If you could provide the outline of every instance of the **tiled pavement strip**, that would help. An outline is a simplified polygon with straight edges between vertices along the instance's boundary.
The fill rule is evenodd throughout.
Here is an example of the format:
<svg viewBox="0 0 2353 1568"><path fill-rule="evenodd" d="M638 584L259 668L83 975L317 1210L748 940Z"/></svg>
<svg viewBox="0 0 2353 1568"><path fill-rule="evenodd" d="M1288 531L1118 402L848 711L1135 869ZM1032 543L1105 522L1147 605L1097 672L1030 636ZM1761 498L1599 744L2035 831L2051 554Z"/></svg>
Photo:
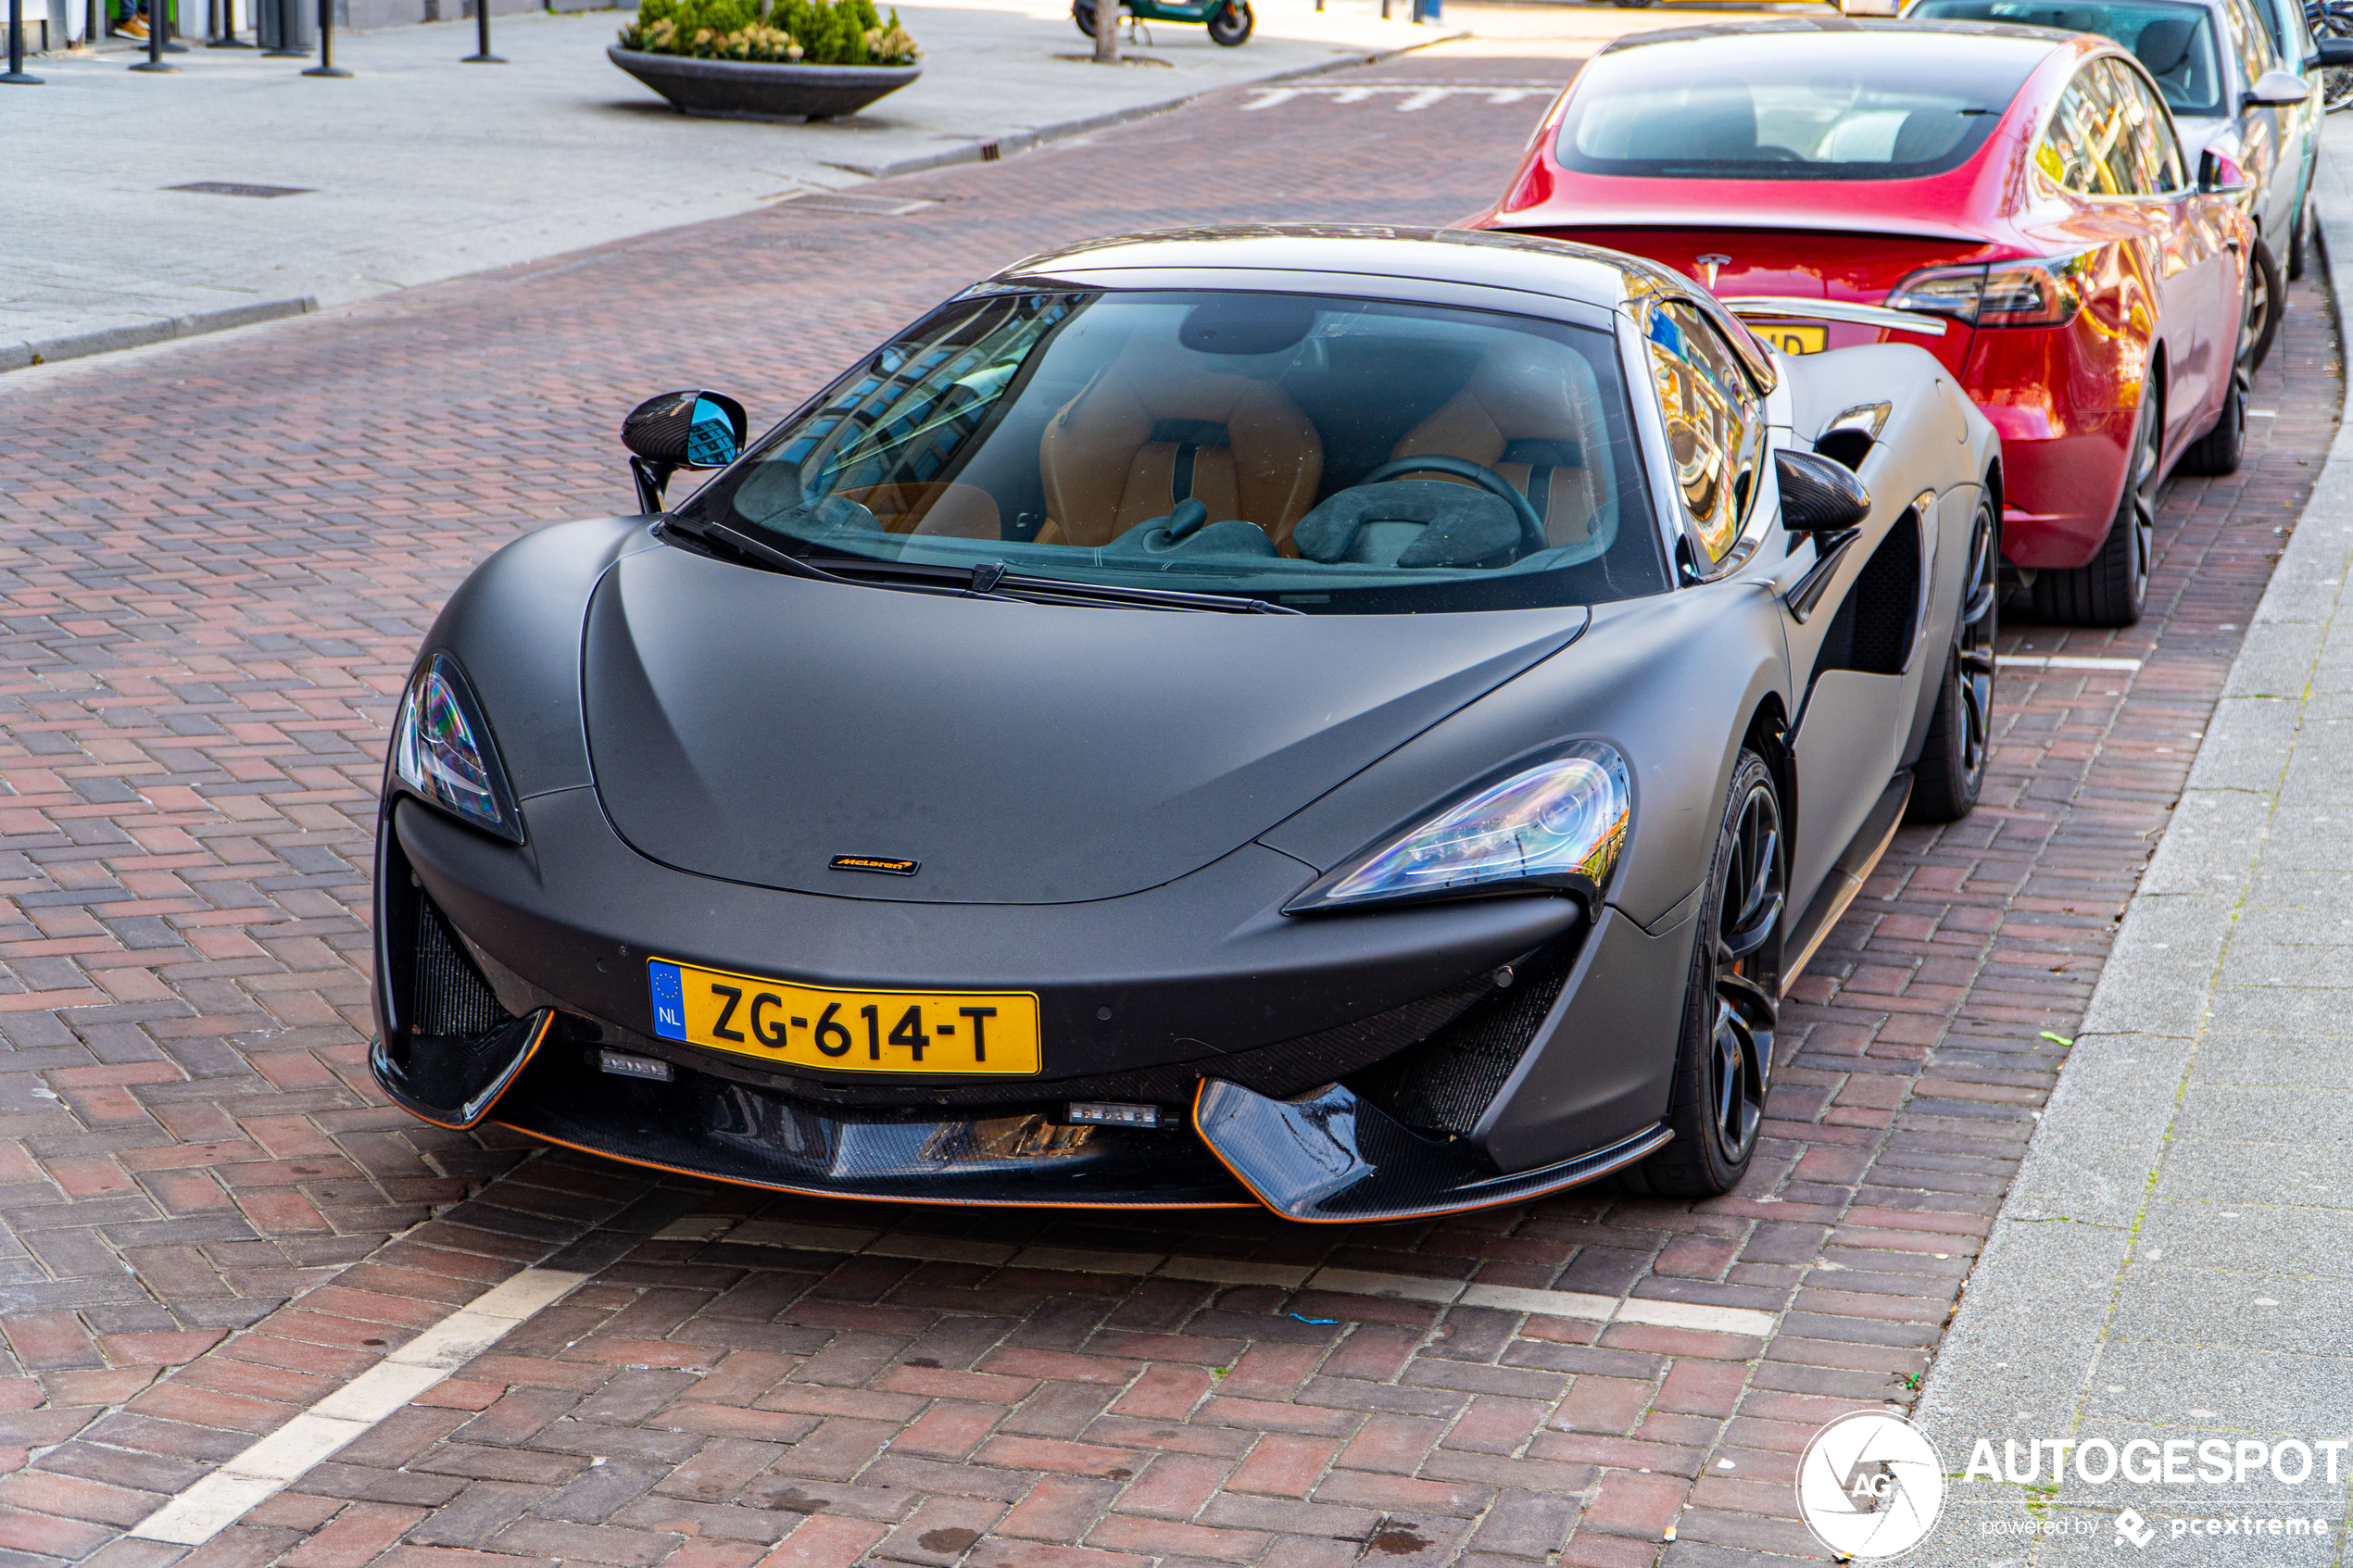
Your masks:
<svg viewBox="0 0 2353 1568"><path fill-rule="evenodd" d="M896 1561L1114 1568L1211 1562L1711 1563L1815 1549L1789 1514L1793 1454L1818 1422L1864 1403L1907 1403L2035 1119L2110 938L2336 419L2340 358L2321 296L2297 285L2243 474L2168 493L2153 619L2112 637L2013 627L2006 643L2030 657L2145 659L2141 670L2013 667L1987 803L1957 827L1906 832L1799 989L1763 1152L1739 1195L1688 1206L1594 1192L1439 1223L1306 1232L1240 1211L1126 1217L879 1209L734 1191L424 1127L381 1105L363 1073L367 838L384 722L434 603L515 527L625 504L612 426L637 395L673 383L732 388L770 417L933 298L1026 250L1141 223L1315 217L1446 220L1494 188L1539 107L1459 94L1414 113L1318 94L1236 117L1232 99L1019 159L893 182L934 206L884 220L769 211L112 363L19 372L0 393L0 660L5 660L0 956L0 1213L12 1234L0 1323L16 1364L0 1383L0 1565L528 1568L551 1561L703 1568ZM200 1547L126 1537L128 1527L524 1265L590 1277ZM1495 81L1495 59L1442 55L1378 67L1379 80Z"/></svg>

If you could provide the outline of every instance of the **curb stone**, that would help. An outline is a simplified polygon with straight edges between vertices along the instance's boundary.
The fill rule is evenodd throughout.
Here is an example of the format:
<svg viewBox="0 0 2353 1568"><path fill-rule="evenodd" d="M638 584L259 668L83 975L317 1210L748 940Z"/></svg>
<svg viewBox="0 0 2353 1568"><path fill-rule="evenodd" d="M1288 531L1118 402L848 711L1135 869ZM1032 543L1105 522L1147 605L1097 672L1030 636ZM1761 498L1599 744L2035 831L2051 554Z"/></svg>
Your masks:
<svg viewBox="0 0 2353 1568"><path fill-rule="evenodd" d="M0 345L0 372L142 346L315 312L321 307L317 295L305 295L217 308L135 324L86 331Z"/></svg>

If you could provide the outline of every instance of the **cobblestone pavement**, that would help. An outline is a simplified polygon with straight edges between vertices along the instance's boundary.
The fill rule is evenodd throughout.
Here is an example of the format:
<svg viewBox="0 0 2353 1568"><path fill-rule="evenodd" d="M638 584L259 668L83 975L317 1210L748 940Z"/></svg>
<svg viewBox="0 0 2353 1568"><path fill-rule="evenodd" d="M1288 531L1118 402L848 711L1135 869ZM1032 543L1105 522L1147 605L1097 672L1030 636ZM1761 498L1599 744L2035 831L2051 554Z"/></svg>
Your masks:
<svg viewBox="0 0 2353 1568"><path fill-rule="evenodd" d="M434 605L470 565L520 527L627 505L614 426L639 395L673 384L724 386L770 416L941 294L1027 250L1146 222L1325 218L1441 221L1472 210L1507 171L1540 98L1302 94L1245 112L1246 94L1017 159L897 181L889 217L779 208L97 366L32 370L0 388L0 1568L97 1560L114 1568L532 1568L553 1562L716 1568L892 1562L1096 1568L1225 1562L1709 1563L1813 1549L1791 1512L1793 1455L1819 1422L1862 1404L1906 1404L1959 1293L2266 577L2334 430L2342 371L2324 298L2298 284L2241 475L2169 492L2153 619L2113 636L2012 626L2013 654L2145 660L2140 669L2010 669L1986 804L1958 826L1906 832L1800 988L1762 1154L1737 1196L1691 1206L1592 1192L1440 1223L1308 1232L1240 1212L1117 1223L1050 1213L954 1214L767 1198L426 1127L384 1107L364 1076L368 836L384 723ZM336 1390L362 1403L436 1353L411 1336L525 1264L593 1277L320 1463L296 1412ZM237 1455L258 1506L194 1549L124 1532ZM1439 54L1372 69L1360 81L1458 86L1552 79L1565 65ZM294 1433L267 1464L243 1450L269 1432Z"/></svg>

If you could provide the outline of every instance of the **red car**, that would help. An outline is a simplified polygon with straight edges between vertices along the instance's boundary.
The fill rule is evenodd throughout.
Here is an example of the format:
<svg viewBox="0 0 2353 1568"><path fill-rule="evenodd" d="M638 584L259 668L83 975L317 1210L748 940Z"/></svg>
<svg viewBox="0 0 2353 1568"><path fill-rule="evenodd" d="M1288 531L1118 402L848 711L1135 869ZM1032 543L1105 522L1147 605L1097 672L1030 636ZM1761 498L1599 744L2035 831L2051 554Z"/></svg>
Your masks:
<svg viewBox="0 0 2353 1568"><path fill-rule="evenodd" d="M1785 353L1890 340L1918 344L1938 356L2003 437L2003 551L2044 618L2082 625L2130 625L2146 598L2157 485L2178 462L2186 472L2230 473L2243 448L2250 225L2235 203L2239 171L2212 152L2190 168L2162 94L2143 63L2105 38L1997 24L1785 19L1645 33L1620 40L1594 56L1548 114L1504 199L1470 224L1573 239L1642 255L1696 276Z"/></svg>

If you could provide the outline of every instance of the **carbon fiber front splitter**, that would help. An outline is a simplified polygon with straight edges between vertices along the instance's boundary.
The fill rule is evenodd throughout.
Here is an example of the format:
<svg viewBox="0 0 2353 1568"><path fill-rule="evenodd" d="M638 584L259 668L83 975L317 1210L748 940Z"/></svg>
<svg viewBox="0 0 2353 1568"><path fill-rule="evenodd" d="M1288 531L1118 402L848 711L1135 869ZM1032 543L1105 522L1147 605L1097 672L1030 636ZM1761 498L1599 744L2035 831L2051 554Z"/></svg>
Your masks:
<svg viewBox="0 0 2353 1568"><path fill-rule="evenodd" d="M679 1067L670 1082L641 1081L600 1073L569 1051L542 1052L492 1109L488 1119L544 1141L644 1165L775 1190L856 1199L988 1206L1051 1206L1159 1209L1255 1206L1256 1200L1181 1126L1159 1130L1061 1124L1059 1106L954 1114L930 1109L892 1111L825 1107Z"/></svg>
<svg viewBox="0 0 2353 1568"><path fill-rule="evenodd" d="M1425 1138L1337 1084L1299 1100L1276 1100L1216 1079L1202 1083L1190 1126L1154 1129L1066 1125L1056 1105L944 1117L933 1110L861 1111L819 1105L682 1068L666 1083L604 1075L562 1050L539 1053L490 1109L488 1119L543 1141L644 1165L774 1190L855 1199L964 1205L1161 1209L1256 1206L1307 1223L1360 1223L1470 1210L1538 1198L1596 1179L1652 1153L1670 1136L1658 1126L1608 1147L1522 1173L1496 1173L1478 1160L1465 1140Z"/></svg>

